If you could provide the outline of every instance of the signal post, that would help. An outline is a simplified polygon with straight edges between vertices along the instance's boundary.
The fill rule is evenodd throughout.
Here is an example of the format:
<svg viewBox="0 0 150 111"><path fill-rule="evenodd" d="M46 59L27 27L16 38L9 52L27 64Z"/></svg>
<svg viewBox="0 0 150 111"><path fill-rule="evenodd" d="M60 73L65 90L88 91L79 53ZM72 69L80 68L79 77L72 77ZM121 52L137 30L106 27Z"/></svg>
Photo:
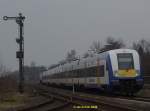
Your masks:
<svg viewBox="0 0 150 111"><path fill-rule="evenodd" d="M19 83L18 88L20 93L23 93L24 91L24 74L23 76L24 68L24 40L23 33L24 21L25 17L21 15L23 14L21 13L19 13L19 15L15 17L11 17L5 16L4 15L3 20L7 21L5 20L15 20L19 27L19 38L16 38L16 41L19 45L19 51L16 52L16 58L19 59Z"/></svg>

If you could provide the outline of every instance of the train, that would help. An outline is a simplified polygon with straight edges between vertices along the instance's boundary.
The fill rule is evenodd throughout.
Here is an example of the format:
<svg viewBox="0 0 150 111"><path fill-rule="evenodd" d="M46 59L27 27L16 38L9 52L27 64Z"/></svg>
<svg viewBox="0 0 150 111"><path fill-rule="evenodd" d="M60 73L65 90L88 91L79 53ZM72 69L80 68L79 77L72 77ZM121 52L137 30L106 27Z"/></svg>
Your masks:
<svg viewBox="0 0 150 111"><path fill-rule="evenodd" d="M40 74L40 82L44 84L56 84L54 85L76 86L80 88L94 88L102 90L106 92L112 93L116 92L119 93L132 94L136 93L143 88L143 76L141 72L140 60L139 55L137 51L132 49L115 49L113 50L106 51L104 52L96 53L92 56L85 58L81 58L73 61L67 62L63 64L59 64L55 66Z"/></svg>

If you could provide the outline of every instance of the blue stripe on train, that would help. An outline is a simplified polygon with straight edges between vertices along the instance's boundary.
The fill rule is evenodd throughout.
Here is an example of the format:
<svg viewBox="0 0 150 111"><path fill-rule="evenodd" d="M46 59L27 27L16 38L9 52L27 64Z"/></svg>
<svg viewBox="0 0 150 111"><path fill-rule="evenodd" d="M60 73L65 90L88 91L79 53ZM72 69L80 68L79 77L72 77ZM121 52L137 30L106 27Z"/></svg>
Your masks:
<svg viewBox="0 0 150 111"><path fill-rule="evenodd" d="M106 60L108 67L107 65L108 69L108 72L109 82L108 86L107 86L109 90L111 90L111 86L112 88L111 83L113 77L112 64L111 65L110 55L108 53Z"/></svg>

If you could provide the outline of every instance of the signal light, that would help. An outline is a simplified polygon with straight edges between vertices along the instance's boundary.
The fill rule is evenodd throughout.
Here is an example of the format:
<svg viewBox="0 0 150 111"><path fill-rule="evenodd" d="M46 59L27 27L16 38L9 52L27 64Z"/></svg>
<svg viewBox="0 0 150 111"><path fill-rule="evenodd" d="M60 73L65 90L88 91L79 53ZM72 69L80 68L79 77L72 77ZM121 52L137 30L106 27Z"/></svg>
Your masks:
<svg viewBox="0 0 150 111"><path fill-rule="evenodd" d="M16 41L19 45L21 41L19 38L16 38Z"/></svg>
<svg viewBox="0 0 150 111"><path fill-rule="evenodd" d="M16 54L16 58L23 58L24 56L24 55L23 51L17 51Z"/></svg>
<svg viewBox="0 0 150 111"><path fill-rule="evenodd" d="M8 18L9 17L5 16L4 15L3 20L8 20Z"/></svg>

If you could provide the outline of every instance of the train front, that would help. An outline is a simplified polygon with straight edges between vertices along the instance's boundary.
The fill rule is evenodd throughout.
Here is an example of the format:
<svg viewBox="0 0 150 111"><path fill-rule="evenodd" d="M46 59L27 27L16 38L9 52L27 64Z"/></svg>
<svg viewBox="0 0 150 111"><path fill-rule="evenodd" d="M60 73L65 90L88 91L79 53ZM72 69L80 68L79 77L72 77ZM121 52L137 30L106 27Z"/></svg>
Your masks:
<svg viewBox="0 0 150 111"><path fill-rule="evenodd" d="M128 49L116 49L118 50L114 50L110 51L109 56L109 63L107 64L111 64L109 66L109 77L110 85L113 91L117 91L123 93L129 94L133 94L139 91L143 86L143 78L140 72L140 62L138 53L134 50Z"/></svg>

